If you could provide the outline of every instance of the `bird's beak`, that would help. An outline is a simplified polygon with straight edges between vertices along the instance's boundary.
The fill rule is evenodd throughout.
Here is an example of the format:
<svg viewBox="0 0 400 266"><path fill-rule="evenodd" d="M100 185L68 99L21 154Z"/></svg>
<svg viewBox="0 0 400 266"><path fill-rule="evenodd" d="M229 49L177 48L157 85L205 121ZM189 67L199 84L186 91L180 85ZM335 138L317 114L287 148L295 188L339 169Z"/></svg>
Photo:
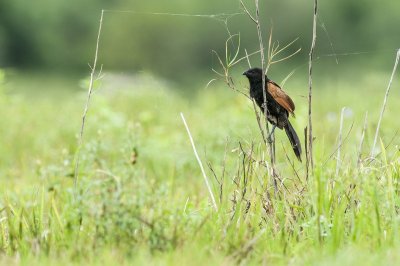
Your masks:
<svg viewBox="0 0 400 266"><path fill-rule="evenodd" d="M246 71L241 74L247 76L247 71Z"/></svg>

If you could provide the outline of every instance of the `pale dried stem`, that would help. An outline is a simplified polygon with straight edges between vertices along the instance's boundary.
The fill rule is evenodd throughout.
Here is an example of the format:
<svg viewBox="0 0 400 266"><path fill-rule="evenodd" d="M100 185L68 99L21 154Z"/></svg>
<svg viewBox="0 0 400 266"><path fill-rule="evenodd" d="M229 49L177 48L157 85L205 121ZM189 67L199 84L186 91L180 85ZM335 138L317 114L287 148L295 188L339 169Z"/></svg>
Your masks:
<svg viewBox="0 0 400 266"><path fill-rule="evenodd" d="M337 178L338 175L340 170L341 162L341 155L342 137L343 123L344 117L344 113L346 109L346 107L343 107L341 111L341 115L339 131L338 140L337 158L336 163L336 170L335 174Z"/></svg>
<svg viewBox="0 0 400 266"><path fill-rule="evenodd" d="M359 167L361 163L362 149L364 141L366 129L367 127L368 111L367 111L365 116L363 129L362 131L360 143L359 148L357 160L357 166L359 169Z"/></svg>
<svg viewBox="0 0 400 266"><path fill-rule="evenodd" d="M341 145L338 145L335 149L328 157L324 162L322 165L323 168L334 156L337 152L340 147L341 149L341 147L348 139L353 128L354 124L354 122L351 123L353 124L351 124L349 129L344 139L342 140Z"/></svg>
<svg viewBox="0 0 400 266"><path fill-rule="evenodd" d="M262 74L262 88L266 87L265 72L265 62L264 47L261 27L260 23L259 10L259 0L255 0L256 11L256 15L255 17L258 36L260 49L261 60ZM268 140L269 143L268 148L270 157L272 174L272 179L274 187L274 192L275 198L278 194L277 179L276 181L277 173L275 164L275 160L274 143L270 140ZM263 92L264 109L265 125L266 133L268 137L270 135L267 117L267 103L266 90L264 88Z"/></svg>
<svg viewBox="0 0 400 266"><path fill-rule="evenodd" d="M313 27L313 33L311 46L309 56L309 84L308 107L308 147L307 151L308 163L307 168L311 168L311 173L313 173L314 164L313 161L313 144L312 121L312 65L314 52L316 41L317 35L316 28L317 20L318 0L314 0L314 4Z"/></svg>
<svg viewBox="0 0 400 266"><path fill-rule="evenodd" d="M249 68L251 68L251 63L250 62L249 55L246 49L245 48L245 52L247 61Z"/></svg>
<svg viewBox="0 0 400 266"><path fill-rule="evenodd" d="M200 167L205 183L211 198L212 204L216 212L217 210L218 212L218 208L210 185L202 163L200 158L198 154L195 146L194 141L191 134L188 126L184 117L183 113L180 113L181 117L188 134L194 153Z"/></svg>
<svg viewBox="0 0 400 266"><path fill-rule="evenodd" d="M301 51L301 48L298 49L293 53L283 58L279 59L275 61L271 61L270 64L270 65L284 61L291 58L292 57ZM274 56L276 55L275 53Z"/></svg>
<svg viewBox="0 0 400 266"><path fill-rule="evenodd" d="M276 63L281 62L290 58L297 54L302 49L297 49L294 53L290 54L290 55L280 59L274 60L274 56L275 57L285 50L294 43L297 39L294 40L286 45L282 48L279 48L279 43L272 43L272 34L273 30L271 26L271 28L268 43L268 60L266 64L264 52L264 46L263 42L261 26L259 14L259 0L255 0L255 16L251 15L251 14L245 5L242 0L240 2L245 12L249 17L256 25L260 48L261 66L263 74L262 75L262 85L264 89L266 87L266 83L265 76L268 71L270 66ZM275 196L276 196L278 192L277 181L277 176L278 176L275 164L276 160L275 153L275 141L268 137L266 141L264 138L264 141L267 146L270 157L271 164L271 175L273 179L274 188ZM270 135L267 117L267 101L266 92L267 91L263 90L264 112L265 124L265 132L266 133L262 132L263 138ZM261 120L257 119L259 125L260 127L260 121ZM261 127L260 128L261 131L264 131ZM256 114L257 117L257 111Z"/></svg>
<svg viewBox="0 0 400 266"><path fill-rule="evenodd" d="M91 71L90 80L89 84L87 97L85 106L84 111L82 116L82 120L80 132L78 142L78 147L75 159L74 180L74 189L76 195L78 178L79 176L80 151L81 148L83 143L83 138L86 119L89 107L91 97L93 89L94 79L95 81L95 75L97 64L99 47L100 39L102 28L104 12L102 9L99 25L98 33L97 37L95 53L93 66L91 66ZM97 76L100 77L100 74Z"/></svg>
<svg viewBox="0 0 400 266"><path fill-rule="evenodd" d="M246 13L249 17L254 23L258 24L258 20L255 19L251 14L247 8L242 1L243 0L240 0L241 5Z"/></svg>
<svg viewBox="0 0 400 266"><path fill-rule="evenodd" d="M371 158L374 158L375 154L375 149L377 141L379 134L380 127L383 116L387 103L390 90L393 80L395 73L396 72L400 56L400 49L398 49L397 52L396 58L392 73L387 87L383 103L376 131L371 151Z"/></svg>

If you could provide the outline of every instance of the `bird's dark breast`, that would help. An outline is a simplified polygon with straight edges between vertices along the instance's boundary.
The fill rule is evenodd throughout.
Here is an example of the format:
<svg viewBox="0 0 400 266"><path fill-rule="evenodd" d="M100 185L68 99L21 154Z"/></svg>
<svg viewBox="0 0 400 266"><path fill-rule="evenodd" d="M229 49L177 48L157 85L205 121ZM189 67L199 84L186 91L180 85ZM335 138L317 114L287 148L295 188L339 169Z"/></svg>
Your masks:
<svg viewBox="0 0 400 266"><path fill-rule="evenodd" d="M281 129L287 124L288 116L288 112L274 100L272 96L267 92L266 91L267 109L267 120L272 124L276 126ZM264 114L264 97L262 88L262 84L261 86L257 84L251 84L250 89L250 97L253 98Z"/></svg>

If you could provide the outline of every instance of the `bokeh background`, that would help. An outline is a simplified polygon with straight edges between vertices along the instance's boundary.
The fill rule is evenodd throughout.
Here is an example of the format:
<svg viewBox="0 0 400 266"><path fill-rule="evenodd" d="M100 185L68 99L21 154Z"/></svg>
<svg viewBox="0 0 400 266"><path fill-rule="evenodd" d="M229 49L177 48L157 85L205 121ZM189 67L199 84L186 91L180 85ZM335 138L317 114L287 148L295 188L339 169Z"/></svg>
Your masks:
<svg viewBox="0 0 400 266"><path fill-rule="evenodd" d="M94 53L99 18L102 9L129 11L133 12L106 12L101 40L99 58L104 70L131 73L145 71L166 79L185 85L212 77L211 68L216 66L217 62L212 50L223 53L228 34L224 22L217 19L208 18L156 15L149 13L220 14L243 13L238 1L225 0L215 1L185 1L181 0L161 1L126 1L84 0L59 1L39 0L35 1L15 0L1 0L0 5L0 68L39 73L68 75L72 78L86 75L89 71L88 63L92 62ZM357 1L338 0L320 2L316 64L324 65L318 68L321 74L347 74L349 69L361 69L360 73L386 71L391 67L395 50L400 44L399 19L400 2L391 0L376 1L370 0ZM262 1L261 11L263 18L264 34L266 38L272 24L274 29L274 40L278 40L282 45L299 38L287 54L301 47L303 52L276 68L278 79L297 68L300 76L307 72L307 58L311 37L312 13L312 1ZM258 49L257 37L255 27L245 14L230 17L227 24L232 34L241 33L241 46L250 52ZM245 1L251 10L254 1ZM258 63L258 57L254 56L254 64Z"/></svg>
<svg viewBox="0 0 400 266"><path fill-rule="evenodd" d="M312 265L400 265L399 210L400 166L399 71L395 76L381 125L378 143L372 146L388 81L392 72L396 51L400 46L400 0L343 0L319 1L318 33L313 70L313 123L315 175L309 179L304 163L297 162L285 133L276 129L276 164L280 177L278 195L264 166L267 155L251 102L241 94L231 90L222 81L208 82L219 77L211 69L221 70L213 49L224 59L228 28L231 34L240 34L240 57L259 49L256 27L243 11L238 0L107 0L0 0L0 265L29 265L80 264L173 265L233 265L237 264ZM304 146L304 130L308 123L308 54L311 44L313 17L313 0L260 0L264 44L272 26L274 39L281 47L298 38L281 56L286 57L301 47L301 52L269 69L268 76L279 84L292 72L283 87L296 104L296 117L290 120ZM103 71L96 78L87 116L82 143L79 138L92 64L94 57L101 9L105 9L97 69ZM214 213L209 202L208 193L180 116L181 112L185 115L199 154L218 200L219 213ZM230 69L237 89L248 92L248 81L240 74L249 67L245 59ZM261 65L258 54L251 57L252 66ZM253 13L254 0L243 0ZM230 51L232 56L238 43L235 37ZM378 155L370 161L370 154Z"/></svg>

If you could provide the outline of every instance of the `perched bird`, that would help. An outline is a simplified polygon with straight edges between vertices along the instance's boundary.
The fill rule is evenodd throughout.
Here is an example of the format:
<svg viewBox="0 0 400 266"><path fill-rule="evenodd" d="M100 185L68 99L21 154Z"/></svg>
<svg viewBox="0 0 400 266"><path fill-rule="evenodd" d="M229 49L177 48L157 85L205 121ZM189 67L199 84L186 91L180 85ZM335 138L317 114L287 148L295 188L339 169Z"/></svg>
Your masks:
<svg viewBox="0 0 400 266"><path fill-rule="evenodd" d="M299 161L301 161L301 144L297 135L288 118L290 113L294 117L295 104L289 96L274 82L265 75L265 87L267 107L267 119L273 126L269 138L271 137L276 127L284 129L289 139L294 152ZM250 84L250 97L253 98L264 114L264 101L262 81L262 70L259 68L252 68L243 73L248 79Z"/></svg>

